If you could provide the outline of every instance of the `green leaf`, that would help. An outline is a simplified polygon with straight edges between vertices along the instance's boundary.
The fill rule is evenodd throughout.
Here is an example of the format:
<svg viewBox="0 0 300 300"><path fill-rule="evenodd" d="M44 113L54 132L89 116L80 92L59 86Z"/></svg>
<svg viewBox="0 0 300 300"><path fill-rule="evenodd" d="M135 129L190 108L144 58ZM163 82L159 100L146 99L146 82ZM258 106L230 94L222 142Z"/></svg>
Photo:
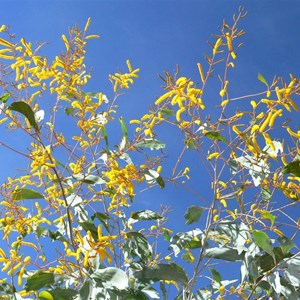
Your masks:
<svg viewBox="0 0 300 300"><path fill-rule="evenodd" d="M132 231L125 234L127 238L125 243L123 247L125 251L126 251L134 258L138 257L142 261L148 261L148 260L152 255L152 248L147 239L144 235L138 232Z"/></svg>
<svg viewBox="0 0 300 300"><path fill-rule="evenodd" d="M211 248L206 250L205 255L205 257L209 258L222 259L228 261L240 261L243 259L244 255L243 253L239 254L237 250L233 248L226 247L220 248L214 247L216 248Z"/></svg>
<svg viewBox="0 0 300 300"><path fill-rule="evenodd" d="M165 183L163 179L160 175L159 173L154 170L144 169L143 172L145 176L146 182L147 180L148 184L152 184L156 182L161 188L163 188L165 187Z"/></svg>
<svg viewBox="0 0 300 300"><path fill-rule="evenodd" d="M50 292L48 291L41 291L38 295L39 299L42 300L54 300L54 299Z"/></svg>
<svg viewBox="0 0 300 300"><path fill-rule="evenodd" d="M222 277L220 273L213 268L209 268L210 271L213 277L213 278L216 282L220 282L222 281Z"/></svg>
<svg viewBox="0 0 300 300"><path fill-rule="evenodd" d="M270 188L265 187L261 187L262 202L265 203L270 201L271 197L271 193L269 189Z"/></svg>
<svg viewBox="0 0 300 300"><path fill-rule="evenodd" d="M37 199L44 199L44 196L41 194L35 191L30 189L23 188L21 189L17 189L13 192L12 197L12 199L16 201L20 200Z"/></svg>
<svg viewBox="0 0 300 300"><path fill-rule="evenodd" d="M268 84L266 80L263 76L263 75L259 73L258 76L258 80L265 84L267 87L268 85Z"/></svg>
<svg viewBox="0 0 300 300"><path fill-rule="evenodd" d="M0 285L0 292L5 292L6 295L11 295L15 293L16 291L15 287L12 285L6 282L2 282Z"/></svg>
<svg viewBox="0 0 300 300"><path fill-rule="evenodd" d="M36 271L32 276L28 277L25 286L26 291L39 290L39 289L47 287L51 285L55 282L53 273L41 271Z"/></svg>
<svg viewBox="0 0 300 300"><path fill-rule="evenodd" d="M165 144L160 141L153 139L146 139L146 138L144 139L136 144L135 143L135 147L140 148L150 148L152 150L157 150L165 148L166 144Z"/></svg>
<svg viewBox="0 0 300 300"><path fill-rule="evenodd" d="M107 131L105 126L102 126L103 137L105 141L106 147L106 151L109 151L109 149L108 136Z"/></svg>
<svg viewBox="0 0 300 300"><path fill-rule="evenodd" d="M156 181L160 187L161 188L163 189L165 187L165 183L162 177L160 176L156 178Z"/></svg>
<svg viewBox="0 0 300 300"><path fill-rule="evenodd" d="M227 144L229 144L228 140L219 133L217 132L211 131L206 133L205 132L205 136L213 140L216 140L221 141Z"/></svg>
<svg viewBox="0 0 300 300"><path fill-rule="evenodd" d="M103 224L107 231L108 229L109 231L109 228L107 220L111 219L110 218L108 215L101 213L97 212L91 217L91 221L94 221L95 217L96 218Z"/></svg>
<svg viewBox="0 0 300 300"><path fill-rule="evenodd" d="M284 255L289 253L292 248L296 247L296 244L289 238L285 236L281 236L283 237L279 237L278 240L279 243L281 248Z"/></svg>
<svg viewBox="0 0 300 300"><path fill-rule="evenodd" d="M157 213L150 210L140 210L140 211L132 213L131 216L132 219L141 220L153 220L162 219L162 217Z"/></svg>
<svg viewBox="0 0 300 300"><path fill-rule="evenodd" d="M273 226L276 218L277 217L271 214L271 213L267 211L263 211L262 213L261 211L261 217L265 219L269 219L271 223L271 226Z"/></svg>
<svg viewBox="0 0 300 300"><path fill-rule="evenodd" d="M57 287L57 288L49 290L48 291L52 296L54 298L45 298L48 300L48 299L51 300L73 300L76 295L78 295L77 291L69 288L63 288Z"/></svg>
<svg viewBox="0 0 300 300"><path fill-rule="evenodd" d="M298 160L296 161L294 161L288 164L283 167L282 172L283 174L287 174L291 173L295 176L300 177L300 161Z"/></svg>
<svg viewBox="0 0 300 300"><path fill-rule="evenodd" d="M98 232L97 228L94 224L94 223L87 221L83 222L79 222L79 225L82 226L82 227L86 232L90 231L94 240L97 241L98 239Z"/></svg>
<svg viewBox="0 0 300 300"><path fill-rule="evenodd" d="M14 102L7 108L10 110L16 111L20 113L26 117L32 127L37 131L39 131L38 128L37 121L36 123L35 115L32 109L27 103L22 101L17 101L19 102Z"/></svg>
<svg viewBox="0 0 300 300"><path fill-rule="evenodd" d="M122 117L119 118L119 119L121 126L122 133L124 137L128 138L128 133L125 122L124 121Z"/></svg>
<svg viewBox="0 0 300 300"><path fill-rule="evenodd" d="M105 180L98 176L94 175L79 174L75 174L75 175L71 176L78 181L81 181L82 183L94 185L99 184L105 184L106 182Z"/></svg>
<svg viewBox="0 0 300 300"><path fill-rule="evenodd" d="M73 116L76 110L75 108L71 107L67 107L64 109L67 116Z"/></svg>
<svg viewBox="0 0 300 300"><path fill-rule="evenodd" d="M86 279L83 285L79 291L79 300L83 300L90 299L93 289L93 283L89 278L87 279Z"/></svg>
<svg viewBox="0 0 300 300"><path fill-rule="evenodd" d="M187 275L183 269L174 263L169 263L171 264L159 264L149 267L144 267L143 270L135 272L134 275L137 278L143 281L144 280L148 281L149 280L157 281L164 280L171 280L181 284L185 286L188 284L188 279Z"/></svg>
<svg viewBox="0 0 300 300"><path fill-rule="evenodd" d="M4 95L0 97L0 101L3 103L6 103L8 100L10 96L7 92L5 95L4 93Z"/></svg>
<svg viewBox="0 0 300 300"><path fill-rule="evenodd" d="M202 214L205 209L204 207L198 206L190 206L185 213L184 216L186 220L186 224L188 224L188 225L193 223L198 222L198 221Z"/></svg>
<svg viewBox="0 0 300 300"><path fill-rule="evenodd" d="M162 109L161 111L163 115L167 116L171 116L175 115L175 112L171 109Z"/></svg>
<svg viewBox="0 0 300 300"><path fill-rule="evenodd" d="M102 284L105 288L110 289L124 290L124 289L128 288L128 278L125 272L122 270L118 268L112 267L108 267L108 268L96 270L91 276L94 280L102 286Z"/></svg>
<svg viewBox="0 0 300 300"><path fill-rule="evenodd" d="M258 230L253 230L253 235L255 243L255 244L267 253L273 257L273 258L275 262L275 257L272 246L271 245L271 241L269 237L265 232Z"/></svg>

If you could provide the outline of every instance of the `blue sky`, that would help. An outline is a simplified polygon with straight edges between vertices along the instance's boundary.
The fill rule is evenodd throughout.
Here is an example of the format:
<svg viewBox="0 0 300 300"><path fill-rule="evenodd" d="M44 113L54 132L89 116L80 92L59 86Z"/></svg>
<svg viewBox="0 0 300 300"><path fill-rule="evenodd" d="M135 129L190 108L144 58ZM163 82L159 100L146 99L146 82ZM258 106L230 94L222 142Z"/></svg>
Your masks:
<svg viewBox="0 0 300 300"><path fill-rule="evenodd" d="M129 91L118 103L126 122L131 118L137 118L146 113L148 107L162 92L161 87L162 83L157 74L161 74L165 71L172 73L179 63L181 75L200 81L197 66L198 62L204 63L203 56L211 51L207 41L214 41L212 34L217 33L224 18L230 21L241 3L249 13L247 18L241 21L240 28L247 32L242 38L244 45L238 52L238 58L230 75L232 97L263 91L264 87L257 79L258 73L262 73L267 80L271 81L274 75L282 76L288 80L289 72L299 78L300 62L299 55L300 1L208 1L144 0L128 1L6 1L0 1L1 12L0 23L11 26L11 32L15 33L18 39L23 36L29 41L49 42L44 51L50 57L65 49L60 36L75 24L83 28L89 16L92 20L89 32L100 35L101 39L91 40L87 48L86 64L88 69L93 67L93 78L88 86L89 91L101 91L109 97L113 95L108 79L108 74L119 70L126 70L126 59L130 59L133 66L141 68L140 77ZM147 208L152 207L159 208L160 203L172 205L175 218L181 218L180 223L172 225L179 228L184 223L183 212L187 204L200 204L192 198L180 200L181 192L168 186L165 191L156 191L154 200L149 196L141 201ZM203 197L209 189L200 167L195 163L193 173L195 182L199 181L198 191ZM169 141L167 151L171 151L178 143L176 135L170 136L169 131L163 131L160 139ZM6 149L0 148L0 155L5 155L10 162L9 175L14 175L13 161ZM210 114L214 114L214 101L219 102L212 97L209 104ZM10 137L12 144L20 143Z"/></svg>

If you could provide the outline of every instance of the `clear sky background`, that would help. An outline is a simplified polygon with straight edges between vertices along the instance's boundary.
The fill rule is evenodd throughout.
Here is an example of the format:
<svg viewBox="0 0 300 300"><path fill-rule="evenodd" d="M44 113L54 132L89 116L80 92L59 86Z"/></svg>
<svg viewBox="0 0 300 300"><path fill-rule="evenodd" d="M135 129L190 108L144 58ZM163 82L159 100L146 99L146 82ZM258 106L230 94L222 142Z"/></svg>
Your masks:
<svg viewBox="0 0 300 300"><path fill-rule="evenodd" d="M290 72L299 78L300 64L299 54L300 44L299 34L300 22L300 1L240 1L216 0L179 1L173 0L97 1L23 1L0 1L0 24L10 25L17 38L25 37L27 41L50 42L43 51L50 57L65 49L60 35L67 33L68 28L76 24L83 28L88 18L92 19L89 33L101 35L100 39L90 40L87 50L86 61L87 69L93 68L93 78L87 87L88 91L101 91L109 97L114 96L108 80L108 74L116 72L119 68L126 71L126 59L130 59L133 66L141 68L140 77L128 92L119 102L119 110L127 122L133 118L139 118L146 112L148 107L162 92L162 83L157 74L161 74L165 71L172 73L179 63L181 75L193 78L195 82L200 81L197 66L198 62L204 63L204 55L212 51L207 41L215 41L211 34L218 33L223 19L232 20L232 15L238 11L239 5L243 5L248 12L248 17L241 21L239 28L246 30L246 34L242 39L244 45L238 52L235 68L230 75L231 97L263 91L265 87L256 79L259 72L270 82L275 75L282 76L287 80ZM162 191L157 190L154 195L140 200L141 206L158 210L161 203L172 205L174 212L170 226L179 229L184 222L183 211L188 204L201 205L198 201L192 198L182 200L180 191L168 187ZM205 183L205 174L198 164L193 162L193 183L198 182L198 192L204 197L209 188ZM2 165L1 177L2 181L7 174L14 175L15 160L4 148L0 148L0 155L6 158ZM177 136L163 131L168 147L165 151L170 152L178 143ZM209 101L209 112L213 115L214 100L217 105L219 100L212 97ZM14 138L10 137L12 143L21 143ZM300 126L300 118L296 116L296 123ZM163 134L159 139L164 140Z"/></svg>

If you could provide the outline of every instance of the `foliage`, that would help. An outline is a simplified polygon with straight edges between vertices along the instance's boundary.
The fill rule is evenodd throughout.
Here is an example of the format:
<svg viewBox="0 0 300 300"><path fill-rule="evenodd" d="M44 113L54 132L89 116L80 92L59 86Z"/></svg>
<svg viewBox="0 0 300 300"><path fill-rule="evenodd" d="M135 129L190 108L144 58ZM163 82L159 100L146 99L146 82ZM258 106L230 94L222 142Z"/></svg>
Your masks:
<svg viewBox="0 0 300 300"><path fill-rule="evenodd" d="M290 208L298 206L300 173L299 131L286 121L298 108L293 98L299 95L300 82L291 74L289 82L276 76L270 84L260 73L258 78L262 92L232 98L230 77L244 31L237 28L246 14L241 7L232 24L224 23L203 64L198 64L200 85L186 77L166 72L162 79L165 84L164 91L145 115L128 123L119 115L118 102L125 89L129 89L138 76L140 70L127 61L127 71L109 75L111 91L108 97L102 91L88 92L87 84L92 76L84 62L88 40L99 36L87 34L90 19L83 30L73 26L68 35L61 35L66 50L51 61L41 54L45 46L42 42L35 47L23 38L18 42L5 26L1 27L0 48L1 68L1 124L20 139L21 150L1 140L1 145L12 151L29 165L26 169L19 169L14 177L8 177L1 187L1 236L0 261L1 265L0 299L170 299L222 299L234 297L238 299L262 299L268 296L272 298L298 299L300 295L300 258L297 236L300 224L290 213ZM182 231L173 233L169 208L163 207L158 212L139 207L138 202L145 195L163 194L174 186L178 188L187 187L187 197L194 196L194 203L182 213ZM163 166L172 164L167 156L167 143L158 138L160 127L171 127L184 138L173 168L164 170ZM211 182L211 193L197 197L197 185L189 187L197 173L203 173L204 167ZM212 117L204 117L211 97L221 100ZM228 268L239 268L241 276L222 278L229 275L221 269L224 262ZM214 95L208 94L206 87L218 78L221 88ZM185 157L203 164L199 170L194 162L187 167L183 163ZM243 103L241 112L236 108L243 98ZM120 140L115 133L118 129Z"/></svg>

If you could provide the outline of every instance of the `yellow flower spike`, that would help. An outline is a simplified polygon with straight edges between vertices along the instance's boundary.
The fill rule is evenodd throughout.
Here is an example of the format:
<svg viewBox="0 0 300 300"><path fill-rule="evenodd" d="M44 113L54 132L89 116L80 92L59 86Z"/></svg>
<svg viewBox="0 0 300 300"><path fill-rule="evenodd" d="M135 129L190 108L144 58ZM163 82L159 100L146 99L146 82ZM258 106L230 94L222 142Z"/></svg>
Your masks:
<svg viewBox="0 0 300 300"><path fill-rule="evenodd" d="M235 60L237 57L236 53L232 51L233 52L230 52L231 57Z"/></svg>
<svg viewBox="0 0 300 300"><path fill-rule="evenodd" d="M176 113L176 119L179 123L181 120L181 114L186 110L185 107L181 107Z"/></svg>
<svg viewBox="0 0 300 300"><path fill-rule="evenodd" d="M295 103L290 97L291 96L287 95L285 96L289 103L294 109L295 111L299 111L299 109L297 105Z"/></svg>
<svg viewBox="0 0 300 300"><path fill-rule="evenodd" d="M222 284L219 289L220 294L221 296L225 294L225 288Z"/></svg>
<svg viewBox="0 0 300 300"><path fill-rule="evenodd" d="M290 135L291 136L295 137L299 139L300 139L300 131L299 131L296 133L292 131L288 126L286 129L287 131Z"/></svg>
<svg viewBox="0 0 300 300"><path fill-rule="evenodd" d="M237 135L242 136L242 132L239 130L237 126L239 125L235 125L231 127L233 128L232 129Z"/></svg>
<svg viewBox="0 0 300 300"><path fill-rule="evenodd" d="M226 208L227 208L227 203L225 199L221 199L220 202L221 204L222 202L223 207Z"/></svg>
<svg viewBox="0 0 300 300"><path fill-rule="evenodd" d="M233 219L234 220L237 218L234 212L230 210L226 210L226 211Z"/></svg>
<svg viewBox="0 0 300 300"><path fill-rule="evenodd" d="M224 107L228 104L229 100L225 100L221 102L221 106Z"/></svg>
<svg viewBox="0 0 300 300"><path fill-rule="evenodd" d="M128 69L130 73L133 72L132 66L131 65L130 60L126 60L126 62Z"/></svg>
<svg viewBox="0 0 300 300"><path fill-rule="evenodd" d="M284 235L284 233L276 228L274 228L273 231L274 232L280 236L283 237Z"/></svg>
<svg viewBox="0 0 300 300"><path fill-rule="evenodd" d="M219 47L221 46L222 42L222 38L218 38L213 48L213 54L214 56L217 52Z"/></svg>
<svg viewBox="0 0 300 300"><path fill-rule="evenodd" d="M259 130L262 134L268 125L269 125L271 117L272 117L272 111L270 111L267 116L267 117L264 122L260 125L260 126Z"/></svg>
<svg viewBox="0 0 300 300"><path fill-rule="evenodd" d="M1 38L0 39L0 45L2 45L6 47L13 48L15 47L13 44Z"/></svg>
<svg viewBox="0 0 300 300"><path fill-rule="evenodd" d="M94 38L100 38L100 36L95 34L91 35L89 35L85 37L86 40Z"/></svg>
<svg viewBox="0 0 300 300"><path fill-rule="evenodd" d="M16 270L20 268L23 263L21 262L17 263L16 265L12 266L12 267L7 273L8 275L12 275Z"/></svg>
<svg viewBox="0 0 300 300"><path fill-rule="evenodd" d="M0 255L5 258L6 256L6 255L2 248L0 248Z"/></svg>
<svg viewBox="0 0 300 300"><path fill-rule="evenodd" d="M219 218L219 215L217 213L215 216L214 214L213 221L216 222L217 222Z"/></svg>
<svg viewBox="0 0 300 300"><path fill-rule="evenodd" d="M98 239L101 240L102 236L102 226L100 225L98 225L97 231L98 235Z"/></svg>
<svg viewBox="0 0 300 300"><path fill-rule="evenodd" d="M277 88L276 86L275 90L279 103L282 99L281 94L278 86Z"/></svg>
<svg viewBox="0 0 300 300"><path fill-rule="evenodd" d="M267 133L264 132L262 133L264 138L267 145L271 146L272 150L275 151L275 147L273 142L270 137Z"/></svg>
<svg viewBox="0 0 300 300"><path fill-rule="evenodd" d="M221 97L224 97L226 93L225 89L222 89L222 91L221 89L219 93Z"/></svg>
<svg viewBox="0 0 300 300"><path fill-rule="evenodd" d="M210 160L216 157L216 159L219 155L219 152L215 152L210 154L209 154L207 158L209 160Z"/></svg>
<svg viewBox="0 0 300 300"><path fill-rule="evenodd" d="M87 31L89 27L91 22L91 18L89 17L85 26L84 31L85 33Z"/></svg>
<svg viewBox="0 0 300 300"><path fill-rule="evenodd" d="M173 91L170 91L166 93L160 97L155 101L155 105L159 105L161 103L166 99L172 95L173 93Z"/></svg>
<svg viewBox="0 0 300 300"><path fill-rule="evenodd" d="M228 51L231 52L232 52L233 48L232 45L232 38L229 33L226 33L225 36L227 41Z"/></svg>
<svg viewBox="0 0 300 300"><path fill-rule="evenodd" d="M282 109L280 109L274 113L270 119L269 126L269 127L273 127L275 120L278 116L282 116Z"/></svg>
<svg viewBox="0 0 300 300"><path fill-rule="evenodd" d="M200 63L197 63L198 69L202 83L206 82L205 81L205 76L203 71L202 66Z"/></svg>
<svg viewBox="0 0 300 300"><path fill-rule="evenodd" d="M257 104L253 99L250 103L254 110L255 108L256 110Z"/></svg>
<svg viewBox="0 0 300 300"><path fill-rule="evenodd" d="M22 284L23 276L25 272L25 267L22 267L19 272L18 277L18 285L21 286Z"/></svg>
<svg viewBox="0 0 300 300"><path fill-rule="evenodd" d="M162 170L162 166L158 166L156 172L160 174Z"/></svg>
<svg viewBox="0 0 300 300"><path fill-rule="evenodd" d="M24 260L23 261L25 264L31 260L31 257L30 256L26 256Z"/></svg>

